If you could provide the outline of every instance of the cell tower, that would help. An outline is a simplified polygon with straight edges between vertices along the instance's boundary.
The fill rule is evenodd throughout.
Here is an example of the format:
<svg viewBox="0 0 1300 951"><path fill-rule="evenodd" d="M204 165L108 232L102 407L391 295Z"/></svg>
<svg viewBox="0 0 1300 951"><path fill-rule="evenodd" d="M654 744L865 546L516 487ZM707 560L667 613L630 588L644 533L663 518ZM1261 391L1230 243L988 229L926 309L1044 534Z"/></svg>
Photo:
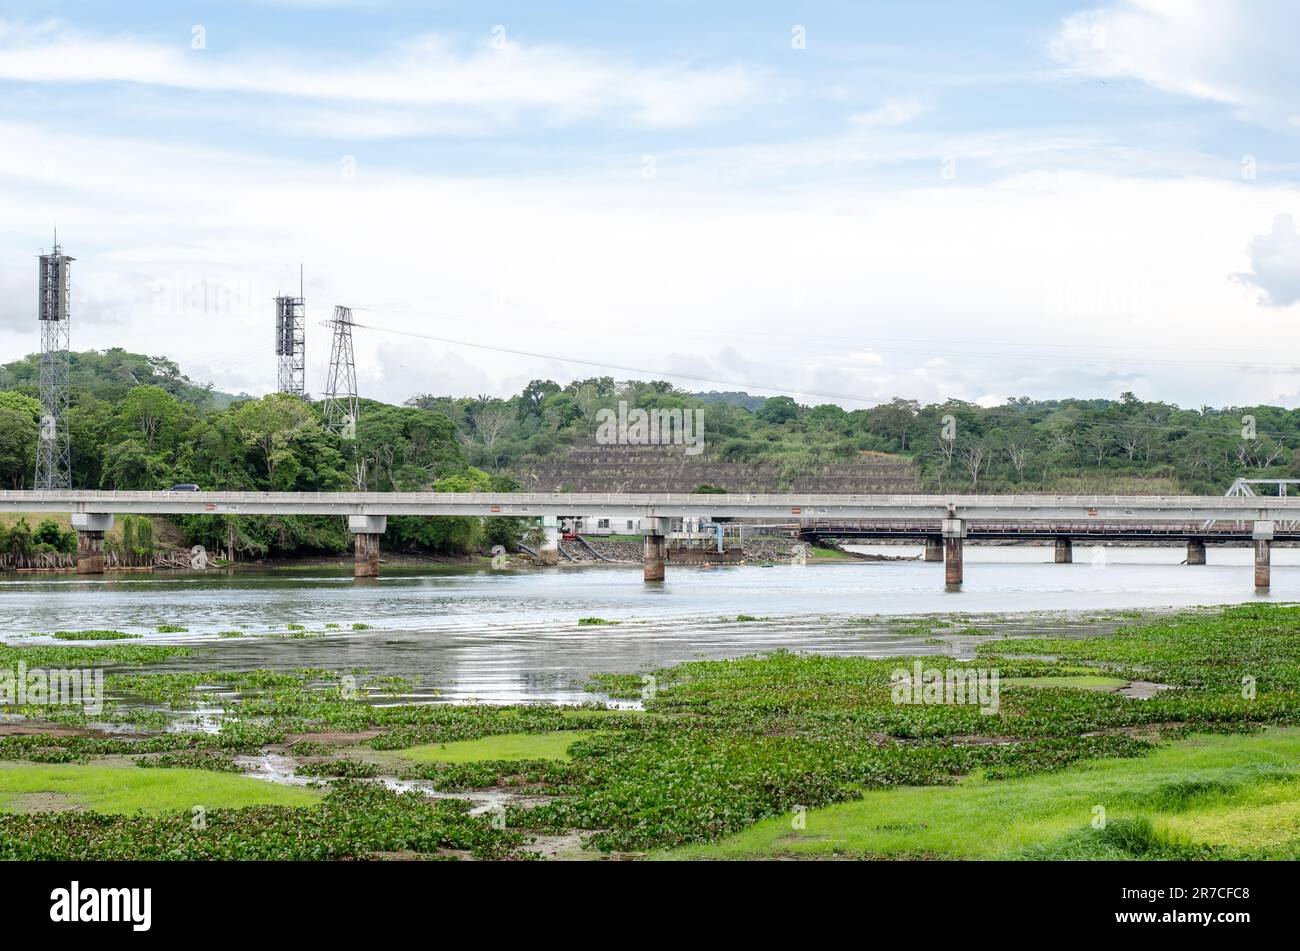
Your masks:
<svg viewBox="0 0 1300 951"><path fill-rule="evenodd" d="M36 455L35 488L40 489L67 489L71 487L70 441L67 420L70 335L69 280L70 263L75 259L63 254L55 231L52 253L39 256L39 293L38 316L41 329L41 345L39 375L39 396L42 412Z"/></svg>
<svg viewBox="0 0 1300 951"><path fill-rule="evenodd" d="M276 311L276 352L278 360L277 390L305 399L305 301L302 295L301 268L300 270L300 293L298 297L280 296L275 297Z"/></svg>
<svg viewBox="0 0 1300 951"><path fill-rule="evenodd" d="M325 390L323 413L326 428L348 438L355 437L355 426L359 409L352 332L354 324L351 308L335 305L332 318L325 324L333 329L330 364Z"/></svg>

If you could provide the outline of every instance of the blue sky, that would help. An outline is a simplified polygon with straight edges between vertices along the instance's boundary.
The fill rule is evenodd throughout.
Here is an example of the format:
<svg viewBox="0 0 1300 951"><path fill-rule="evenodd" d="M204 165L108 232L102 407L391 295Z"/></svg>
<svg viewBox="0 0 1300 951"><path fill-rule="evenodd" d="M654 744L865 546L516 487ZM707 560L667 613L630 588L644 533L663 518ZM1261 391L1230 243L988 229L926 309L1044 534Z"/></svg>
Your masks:
<svg viewBox="0 0 1300 951"><path fill-rule="evenodd" d="M274 386L269 297L307 271L310 388L318 389L328 351L322 321L336 302L358 308L358 368L364 394L398 401L414 393L508 393L536 375L565 380L601 372L594 364L636 368L697 388L747 388L857 407L897 396L996 402L1009 397L1116 396L1124 389L1186 405L1300 401L1300 348L1290 341L1300 286L1297 188L1300 70L1289 47L1300 18L1287 4L1124 0L1114 3L405 3L292 0L278 3L0 3L0 295L0 359L35 349L34 260L54 225L74 256L74 347L119 346L176 357L195 377L256 394Z"/></svg>

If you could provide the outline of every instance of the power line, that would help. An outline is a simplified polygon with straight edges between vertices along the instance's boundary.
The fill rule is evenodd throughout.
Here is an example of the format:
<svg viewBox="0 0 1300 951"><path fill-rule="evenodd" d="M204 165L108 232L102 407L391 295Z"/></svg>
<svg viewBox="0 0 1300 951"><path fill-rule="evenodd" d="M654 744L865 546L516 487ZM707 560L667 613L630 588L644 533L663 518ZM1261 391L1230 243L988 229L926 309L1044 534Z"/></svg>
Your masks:
<svg viewBox="0 0 1300 951"><path fill-rule="evenodd" d="M739 387L746 390L756 389L779 393L850 401L875 405L877 401L845 394L800 390L743 381L655 370L485 344L371 324L353 323L356 327L447 344L592 367L623 372L642 374L658 378L684 380ZM1185 424L1146 423L1138 421L1101 421L1093 425L1114 429L1133 429L1143 432L1182 432L1213 435L1232 436L1234 431L1208 432ZM1285 439L1294 439L1300 434L1261 430L1256 429L1255 436L1267 436L1280 442Z"/></svg>
<svg viewBox="0 0 1300 951"><path fill-rule="evenodd" d="M640 368L543 353L477 343L433 335L366 324L354 323L356 327L453 345L548 360L622 372L643 374L662 379L676 379L761 390L784 394L792 392L798 395L871 404L875 401L858 396L802 390L792 391L787 387L769 385L719 378Z"/></svg>
<svg viewBox="0 0 1300 951"><path fill-rule="evenodd" d="M932 345L933 338L863 336L746 330L743 336L784 340L815 340L856 343L877 353L907 353L931 356L948 356L1002 361L1038 359L1080 363L1079 352L1085 350L1128 350L1132 348L1120 345L949 339L943 338L944 350ZM1096 358L1107 362L1149 366L1210 367L1233 369L1293 372L1300 370L1300 355L1293 364L1244 363L1215 360L1170 360L1146 357L1105 356ZM649 331L623 327L616 330L619 334L651 337L682 336L704 339L734 340L736 335L695 330L688 328L667 328L657 326ZM987 346L1021 348L1037 347L1064 349L1067 353L1002 353L986 350L953 350L950 345ZM537 325L511 321L496 321L443 316L427 318L477 326L532 327ZM1220 352L1280 354L1274 349L1262 350L1214 347ZM588 334L591 328L574 325L548 324L548 329L563 329ZM1206 347L1170 346L1160 343L1161 351L1203 351ZM921 348L880 345L891 342L928 344ZM414 313L400 308L388 308L401 313Z"/></svg>

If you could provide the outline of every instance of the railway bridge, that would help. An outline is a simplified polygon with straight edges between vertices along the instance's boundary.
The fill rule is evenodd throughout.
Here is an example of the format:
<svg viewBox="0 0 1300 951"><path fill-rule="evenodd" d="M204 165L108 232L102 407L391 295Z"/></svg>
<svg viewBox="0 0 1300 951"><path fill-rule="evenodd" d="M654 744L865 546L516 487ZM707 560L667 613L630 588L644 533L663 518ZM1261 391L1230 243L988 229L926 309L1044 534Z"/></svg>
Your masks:
<svg viewBox="0 0 1300 951"><path fill-rule="evenodd" d="M1206 564L1206 545L1211 544L1248 544L1255 541L1254 524L1244 520L1232 522L1217 521L1159 520L1129 522L1103 519L1085 520L996 520L980 519L967 522L964 537L971 540L994 541L1051 541L1055 545L1055 563L1072 563L1074 541L1186 543L1187 565ZM814 520L791 525L790 533L813 543L828 540L878 540L913 539L924 543L924 561L944 561L943 520L873 520L839 521ZM1289 520L1275 522L1272 542L1300 542L1300 525Z"/></svg>
<svg viewBox="0 0 1300 951"><path fill-rule="evenodd" d="M962 550L964 538L1056 538L1058 561L1070 561L1073 538L1186 540L1189 564L1203 564L1206 542L1247 539L1254 545L1254 582L1258 590L1270 587L1270 551L1275 540L1300 538L1300 496L1148 496L560 493L373 493L177 492L61 490L0 490L0 511L70 514L78 536L78 571L86 575L104 572L103 539L116 514L327 515L346 517L355 539L355 575L365 577L379 574L379 542L390 516L519 516L540 518L545 531L542 555L558 555L559 518L569 516L640 518L645 529L644 576L647 582L662 581L670 519L691 517L797 521L804 536L925 538L928 560L945 562L945 584L957 589L963 582Z"/></svg>

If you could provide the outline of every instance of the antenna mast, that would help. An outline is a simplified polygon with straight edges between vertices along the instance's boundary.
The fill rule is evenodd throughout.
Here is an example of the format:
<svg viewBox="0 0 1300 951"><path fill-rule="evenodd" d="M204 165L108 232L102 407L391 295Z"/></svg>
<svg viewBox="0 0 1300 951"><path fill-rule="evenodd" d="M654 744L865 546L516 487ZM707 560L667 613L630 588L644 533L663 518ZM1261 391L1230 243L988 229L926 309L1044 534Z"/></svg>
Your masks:
<svg viewBox="0 0 1300 951"><path fill-rule="evenodd" d="M39 375L39 397L42 409L36 456L35 488L51 490L71 488L70 440L67 417L70 399L68 385L70 338L70 263L75 259L63 254L55 228L52 253L39 256L38 320L41 331L41 345Z"/></svg>
<svg viewBox="0 0 1300 951"><path fill-rule="evenodd" d="M277 378L277 391L306 398L305 383L305 300L303 293L302 266L300 262L300 293L299 297L279 296L275 297L276 311L276 335L275 344L278 361Z"/></svg>

